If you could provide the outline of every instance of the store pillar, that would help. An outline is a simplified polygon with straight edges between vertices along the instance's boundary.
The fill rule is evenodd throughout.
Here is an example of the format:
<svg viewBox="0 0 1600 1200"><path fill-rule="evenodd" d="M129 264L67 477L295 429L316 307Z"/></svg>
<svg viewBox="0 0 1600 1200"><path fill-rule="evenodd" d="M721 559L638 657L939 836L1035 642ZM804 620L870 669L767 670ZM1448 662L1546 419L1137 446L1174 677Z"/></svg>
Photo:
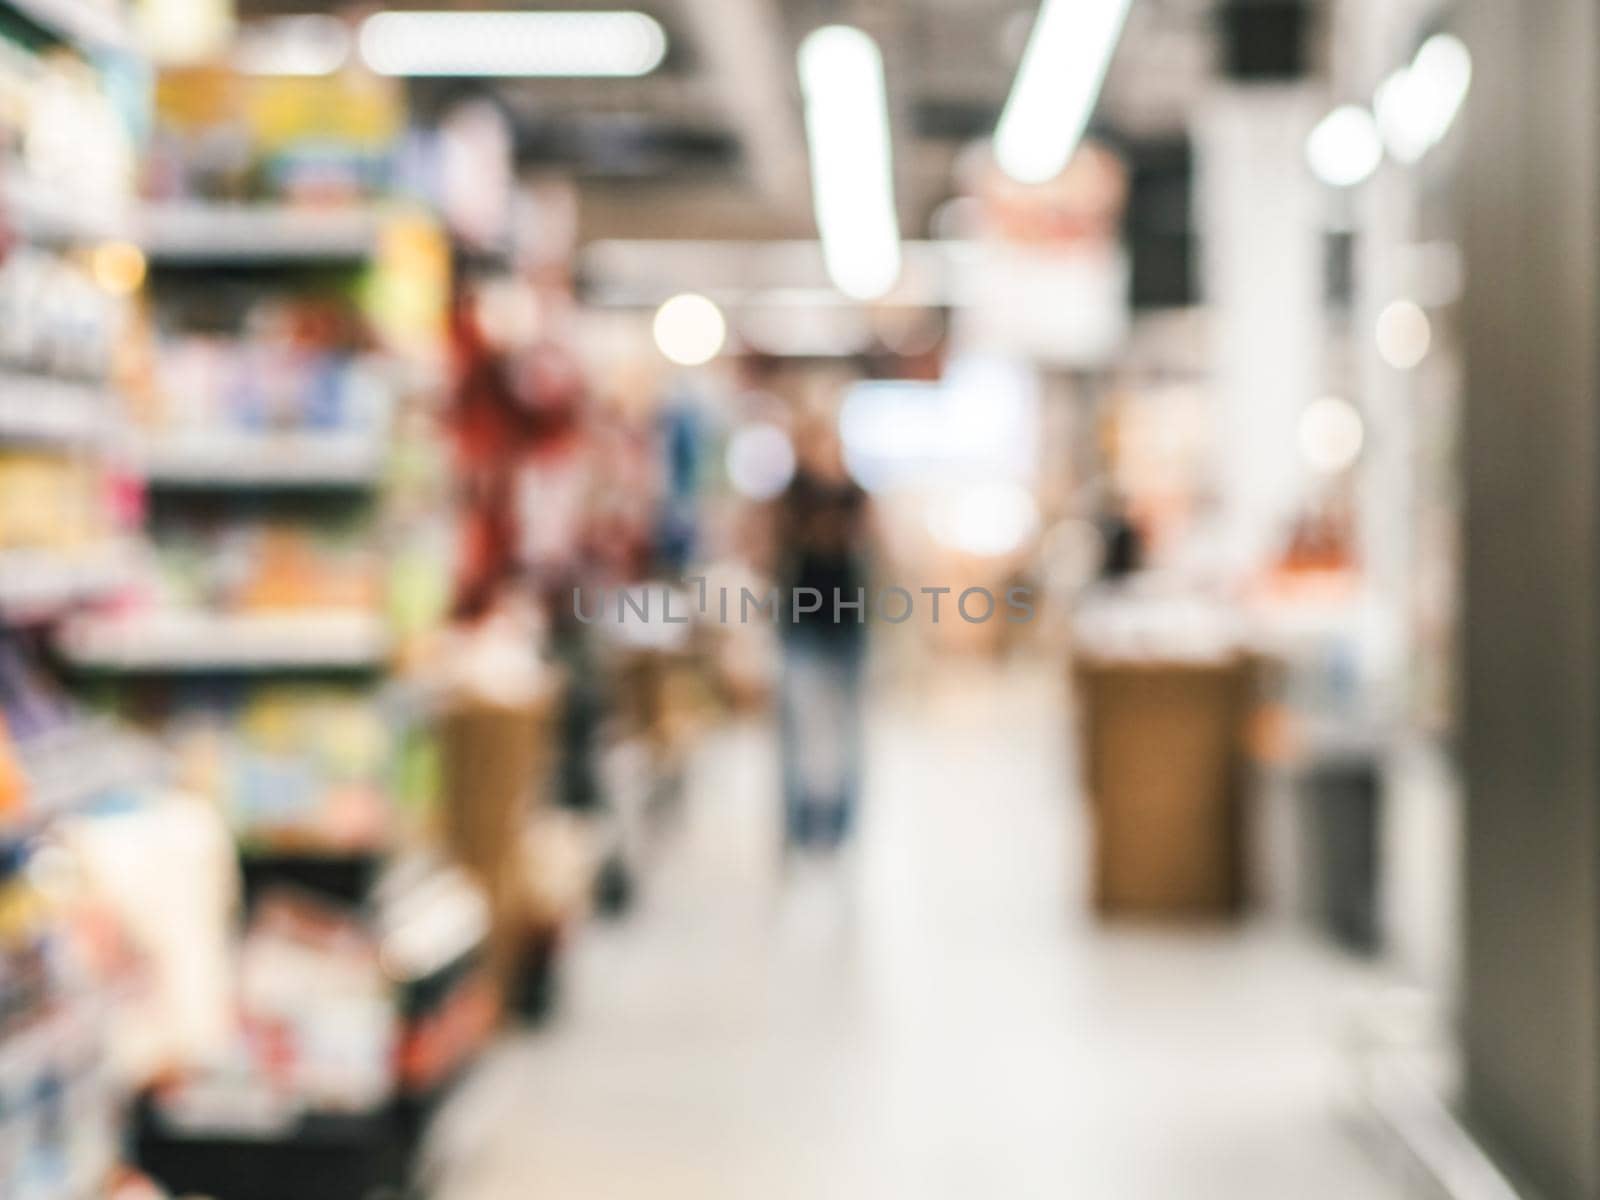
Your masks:
<svg viewBox="0 0 1600 1200"><path fill-rule="evenodd" d="M1321 376L1321 348L1319 208L1316 184L1304 164L1302 145L1317 114L1315 93L1298 82L1240 83L1221 83L1197 119L1193 134L1197 157L1204 296L1211 309L1218 425L1216 447L1221 549L1224 568L1236 578L1258 571L1282 544L1301 499L1304 480L1296 449L1296 424L1305 405L1316 396Z"/></svg>
<svg viewBox="0 0 1600 1200"><path fill-rule="evenodd" d="M1547 1200L1600 1196L1600 808L1600 219L1600 10L1589 0L1545 0L1519 5L1471 0L1463 27L1474 61L1462 192L1468 289L1464 312L1466 387L1463 759L1467 798L1466 925L1463 1028L1468 1113L1486 1141Z"/></svg>

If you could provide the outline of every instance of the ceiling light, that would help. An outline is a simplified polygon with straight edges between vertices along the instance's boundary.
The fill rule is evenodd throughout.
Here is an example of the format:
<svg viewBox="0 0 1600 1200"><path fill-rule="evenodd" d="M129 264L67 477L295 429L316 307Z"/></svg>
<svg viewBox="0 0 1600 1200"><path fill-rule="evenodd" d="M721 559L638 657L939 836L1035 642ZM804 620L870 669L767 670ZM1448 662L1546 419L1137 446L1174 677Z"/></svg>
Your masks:
<svg viewBox="0 0 1600 1200"><path fill-rule="evenodd" d="M307 14L253 22L242 27L236 39L233 55L235 65L243 74L265 76L324 76L340 70L348 60L351 43L350 29L343 21L330 15Z"/></svg>
<svg viewBox="0 0 1600 1200"><path fill-rule="evenodd" d="M686 293L674 296L662 304L656 313L653 324L653 334L658 347L666 358L680 366L697 366L708 362L721 351L726 337L726 324L722 313L714 303L703 295Z"/></svg>
<svg viewBox="0 0 1600 1200"><path fill-rule="evenodd" d="M1361 183L1373 173L1381 162L1383 149L1373 118L1367 110L1357 105L1343 105L1328 113L1311 131L1306 144L1307 162L1318 179L1332 186L1349 187Z"/></svg>
<svg viewBox="0 0 1600 1200"><path fill-rule="evenodd" d="M1432 142L1425 121L1418 119L1425 115L1413 99L1412 79L1409 68L1401 68L1384 80L1374 93L1373 108L1384 146L1395 160L1404 164L1416 163L1425 153Z"/></svg>
<svg viewBox="0 0 1600 1200"><path fill-rule="evenodd" d="M658 22L644 13L632 11L382 11L365 19L359 38L362 58L376 73L395 76L498 77L630 77L646 75L660 64L666 53L666 35Z"/></svg>
<svg viewBox="0 0 1600 1200"><path fill-rule="evenodd" d="M1418 95L1426 99L1435 117L1435 142L1445 134L1464 102L1470 88L1472 73L1471 55L1465 44L1454 35L1440 34L1428 39L1419 50L1413 61L1410 73L1416 84Z"/></svg>
<svg viewBox="0 0 1600 1200"><path fill-rule="evenodd" d="M1445 136L1460 109L1470 87L1472 69L1470 51L1457 37L1442 33L1426 40L1409 65L1392 73L1380 86L1374 96L1374 109L1385 146L1398 162L1415 163Z"/></svg>
<svg viewBox="0 0 1600 1200"><path fill-rule="evenodd" d="M1087 128L1130 5L1130 0L1045 0L1021 59L1016 79L998 124L994 142L996 159L1004 173L1022 183L1044 183L1064 170Z"/></svg>
<svg viewBox="0 0 1600 1200"><path fill-rule="evenodd" d="M1358 457L1364 442L1364 424L1358 411L1348 401L1338 397L1324 397L1310 403L1302 413L1298 425L1298 442L1303 457L1316 472L1329 475L1338 474L1352 465Z"/></svg>
<svg viewBox="0 0 1600 1200"><path fill-rule="evenodd" d="M1426 314L1415 302L1408 300L1397 300L1386 306L1378 317L1375 334L1379 354L1388 365L1400 370L1408 370L1418 365L1426 356L1431 344L1431 325Z"/></svg>
<svg viewBox="0 0 1600 1200"><path fill-rule="evenodd" d="M895 285L901 270L900 234L894 200L891 143L882 58L876 43L861 30L836 24L819 29L807 36L799 48L798 64L811 166L814 209L828 275L847 296L862 300L879 298Z"/></svg>

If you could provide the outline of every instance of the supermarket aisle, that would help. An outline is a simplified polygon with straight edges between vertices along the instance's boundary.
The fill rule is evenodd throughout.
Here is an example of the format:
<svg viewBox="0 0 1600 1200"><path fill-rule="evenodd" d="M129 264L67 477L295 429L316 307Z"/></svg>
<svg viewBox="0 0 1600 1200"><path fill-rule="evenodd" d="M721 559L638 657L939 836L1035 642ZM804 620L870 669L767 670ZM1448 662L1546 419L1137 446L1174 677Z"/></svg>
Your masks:
<svg viewBox="0 0 1600 1200"><path fill-rule="evenodd" d="M759 729L728 734L706 748L695 768L687 824L664 854L643 909L624 927L591 930L576 954L563 1013L551 1029L509 1043L452 1117L457 1162L445 1200L604 1196L611 1200L879 1197L1072 1197L1077 1200L1398 1196L1335 1115L1338 1066L1330 1048L1350 967L1271 933L1104 932L1088 920L1081 901L1083 831L1067 791L1061 698L1044 678L1012 675L953 680L919 699L879 705L872 733L871 810L857 860L846 868L799 869L780 881L774 867L771 738Z"/></svg>

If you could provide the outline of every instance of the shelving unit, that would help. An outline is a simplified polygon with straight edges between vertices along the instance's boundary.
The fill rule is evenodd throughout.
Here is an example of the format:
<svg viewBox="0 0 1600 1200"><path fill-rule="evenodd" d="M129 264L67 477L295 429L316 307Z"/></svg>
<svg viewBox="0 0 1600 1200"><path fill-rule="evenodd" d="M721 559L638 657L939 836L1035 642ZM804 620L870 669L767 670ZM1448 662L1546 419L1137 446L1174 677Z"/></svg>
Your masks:
<svg viewBox="0 0 1600 1200"><path fill-rule="evenodd" d="M0 128L17 161L0 154L0 223L16 248L1 263L0 335L0 889L18 912L34 900L28 862L46 844L69 857L132 832L158 839L166 812L153 804L131 813L123 797L158 782L213 800L232 824L248 910L235 930L217 909L214 935L234 939L240 969L217 1004L240 1016L222 1067L203 1057L161 1063L158 1074L110 1079L108 981L83 971L50 973L51 988L19 989L21 957L0 957L0 1192L45 1200L98 1196L124 1148L177 1194L356 1197L405 1187L427 1116L485 1041L499 1006L487 973L488 911L479 885L438 859L422 863L436 695L394 671L441 608L425 580L440 533L431 488L443 475L426 446L427 396L438 392L449 278L446 245L423 213L378 199L347 205L186 202L139 207L102 186L125 157L124 127L161 131L159 119L110 122L103 146L89 132L81 162L71 145L40 154L24 129ZM64 60L63 48L107 75L133 58L132 42L117 10L84 0L0 0L0 69L15 88L44 77L96 113L96 73ZM374 127L390 138L404 130L403 103L375 118L365 92L351 121L361 187L381 196L383 146L361 141ZM40 918L41 938L78 939L105 912L63 906ZM284 1094L284 1069L295 1072L282 1123L252 1127L233 1102ZM117 309L139 278L117 278L113 241L141 247L146 305ZM269 1019L285 1040L267 1063L243 1027ZM308 156L325 181L328 148L318 93ZM131 1138L122 1136L126 1092L145 1088ZM287 985L252 989L262 959ZM172 194L199 194L208 181L185 178ZM129 355L125 325L153 352ZM0 114L0 126L28 118L20 104Z"/></svg>
<svg viewBox="0 0 1600 1200"><path fill-rule="evenodd" d="M59 347L91 337L112 338L107 328L84 329L82 312L74 308L71 326L51 330L48 323L64 321L45 291L45 266L75 279L74 300L99 286L70 263L73 250L122 234L126 197L101 195L28 174L20 155L0 157L0 210L12 235L34 256L33 274L21 290L13 279L6 284L43 315L24 336L8 328L5 355L0 364L0 457L30 456L57 465L85 466L103 477L122 428L121 401L105 372L96 377L76 359L64 366ZM0 628L42 627L118 589L127 578L134 547L121 532L41 538L33 521L25 532L7 534L0 516ZM133 44L119 4L87 0L0 0L8 30L20 22L33 32L29 44L40 41L69 49L93 66L109 55L130 56ZM58 737L45 746L23 744L17 747L49 812L70 773L68 792L89 791L122 780L123 758L113 750L105 755L105 780L65 761L83 757L88 741L64 751ZM117 735L103 726L87 722L71 736L110 742ZM12 495L44 508L57 501L17 482ZM105 292L105 305L117 303ZM20 79L35 79L23 69Z"/></svg>
<svg viewBox="0 0 1600 1200"><path fill-rule="evenodd" d="M431 689L398 675L414 627L401 582L410 532L431 508L414 494L418 460L402 448L410 405L438 386L408 354L424 331L395 337L380 312L393 220L408 231L413 249L427 218L372 200L347 206L189 199L145 205L131 223L148 263L147 293L156 353L140 424L119 443L145 486L147 561L159 575L114 609L77 615L62 626L54 646L71 670L103 696L141 716L169 742L178 777L215 802L233 828L245 902L238 947L237 1009L278 1029L284 1043L269 1065L243 1042L229 1071L181 1078L145 1097L135 1118L134 1152L142 1168L175 1193L231 1199L283 1194L344 1200L404 1188L427 1114L480 1044L459 1032L493 1020L484 968L488 923L481 892L449 866L417 867L432 724ZM340 996L293 1002L298 974L351 989ZM256 953L287 975L266 992L250 990ZM167 147L179 165L192 129L174 118ZM208 182L184 179L172 193L196 196ZM395 1035L392 1056L374 1052L383 1030ZM415 280L406 277L402 306L416 306ZM370 1004L374 963L386 998ZM329 1055L330 1020L338 1021L339 1051ZM332 1070L359 1081L328 1090Z"/></svg>
<svg viewBox="0 0 1600 1200"><path fill-rule="evenodd" d="M306 607L214 611L204 608L158 609L87 615L66 624L58 644L73 665L105 674L267 675L306 672L383 672L391 647L386 621L379 609ZM171 508L200 510L224 523L276 513L273 495L330 493L329 503L376 503L390 450L388 435L377 429L183 428L137 432L125 441L129 455L149 489ZM220 266L267 268L256 286L269 289L302 273L361 269L376 248L382 215L376 208L306 210L279 205L230 205L195 202L145 207L138 220L141 243L151 262L154 292L186 285L192 273ZM315 524L317 509L290 508L290 522Z"/></svg>
<svg viewBox="0 0 1600 1200"><path fill-rule="evenodd" d="M122 1151L121 1106L130 1083L110 1049L113 981L83 961L81 914L35 890L27 870L39 845L111 798L136 797L162 777L163 761L156 747L120 726L88 715L59 691L38 653L42 641L64 618L118 591L129 577L135 549L108 499L118 484L122 399L109 378L120 301L88 268L82 250L127 235L125 194L115 193L116 176L93 171L127 112L99 66L133 58L132 42L119 4L72 0L0 0L7 95L5 146L25 148L0 156L0 209L8 235L0 363L0 659L0 774L0 887L8 913L33 912L0 949L0 1192L44 1200L76 1200L103 1195ZM62 174L29 155L42 118L15 102L20 88L58 87L77 105L83 160ZM29 961L28 945L50 948L46 958ZM62 61L68 50L92 70Z"/></svg>

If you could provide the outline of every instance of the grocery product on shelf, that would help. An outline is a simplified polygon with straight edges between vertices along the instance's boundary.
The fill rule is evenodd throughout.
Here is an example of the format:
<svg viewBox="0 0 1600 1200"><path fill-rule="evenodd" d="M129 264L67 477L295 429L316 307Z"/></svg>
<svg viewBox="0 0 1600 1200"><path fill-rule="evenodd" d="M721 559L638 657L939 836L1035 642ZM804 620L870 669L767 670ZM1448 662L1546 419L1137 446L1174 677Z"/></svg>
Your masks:
<svg viewBox="0 0 1600 1200"><path fill-rule="evenodd" d="M58 822L120 795L137 794L157 775L159 759L150 745L127 731L92 717L67 697L18 638L0 630L0 856L23 851Z"/></svg>
<svg viewBox="0 0 1600 1200"><path fill-rule="evenodd" d="M0 721L0 822L8 823L17 819L22 812L26 797L26 786L21 762L4 721Z"/></svg>
<svg viewBox="0 0 1600 1200"><path fill-rule="evenodd" d="M157 307L154 361L135 410L140 426L154 436L187 437L210 435L345 434L381 438L386 432L394 404L382 357L363 352L365 339L361 313L343 296L291 290L276 292L256 287L218 295L210 288L196 296L180 290Z"/></svg>
<svg viewBox="0 0 1600 1200"><path fill-rule="evenodd" d="M34 373L65 380L102 381L110 370L124 303L121 295L107 289L82 262L53 250L19 245L0 259L0 366L15 373Z"/></svg>
<svg viewBox="0 0 1600 1200"><path fill-rule="evenodd" d="M258 521L242 518L237 523L220 525L168 523L153 528L158 539L146 564L151 573L134 595L135 601L163 609L193 609L217 612L377 612L382 596L382 563L375 549L361 537L358 528L336 525L325 527L272 519Z"/></svg>
<svg viewBox="0 0 1600 1200"><path fill-rule="evenodd" d="M54 311L44 296L10 296L10 268L20 250L0 260L0 617L49 613L55 606L116 585L116 562L133 510L126 474L106 453L116 424L116 408L103 383L110 338L106 311L97 310L87 328L68 311ZM28 310L26 319L7 309ZM111 298L98 294L108 310ZM94 286L77 280L90 293Z"/></svg>
<svg viewBox="0 0 1600 1200"><path fill-rule="evenodd" d="M129 125L97 69L68 47L37 44L12 32L0 38L0 176L7 224L34 241L114 233L119 220L126 213L135 159ZM62 4L57 11L70 11L88 6Z"/></svg>
<svg viewBox="0 0 1600 1200"><path fill-rule="evenodd" d="M117 747L113 741L100 761L86 761L84 736L93 727L25 661L15 646L0 638L0 1176L6 1197L27 1200L102 1194L120 1155L123 1103L129 1081L114 1053L113 997L134 990L138 960L121 927L118 911L98 903L63 875L59 863L41 871L34 852L36 842L85 803L117 792L138 775L116 776Z"/></svg>
<svg viewBox="0 0 1600 1200"><path fill-rule="evenodd" d="M102 537L102 512L98 500L98 479L93 465L70 458L24 450L0 450L0 549L75 549Z"/></svg>
<svg viewBox="0 0 1600 1200"><path fill-rule="evenodd" d="M396 81L364 73L343 72L325 76L264 76L243 74L224 67L204 66L163 71L158 83L156 101L160 119L145 165L144 194L156 203L199 200L231 204L277 202L325 209L384 199L394 194L396 160L404 128L404 108Z"/></svg>
<svg viewBox="0 0 1600 1200"><path fill-rule="evenodd" d="M116 1085L106 1057L104 996L83 951L83 930L26 875L20 854L11 850L0 864L0 1178L6 1182L6 1196L24 1199L96 1194L117 1159L120 1127Z"/></svg>
<svg viewBox="0 0 1600 1200"><path fill-rule="evenodd" d="M268 434L298 431L310 433L347 431L375 436L382 434L387 404L383 391L357 361L325 352L296 352L259 341L241 342L193 336L160 348L161 391L169 406L153 426L171 432L209 431Z"/></svg>
<svg viewBox="0 0 1600 1200"><path fill-rule="evenodd" d="M241 839L250 844L313 851L380 849L392 842L395 827L408 804L419 805L428 797L415 794L426 774L409 768L403 733L390 726L360 687L320 684L275 683L252 688L197 687L194 699L178 699L173 741L179 779L194 792L216 799Z"/></svg>

